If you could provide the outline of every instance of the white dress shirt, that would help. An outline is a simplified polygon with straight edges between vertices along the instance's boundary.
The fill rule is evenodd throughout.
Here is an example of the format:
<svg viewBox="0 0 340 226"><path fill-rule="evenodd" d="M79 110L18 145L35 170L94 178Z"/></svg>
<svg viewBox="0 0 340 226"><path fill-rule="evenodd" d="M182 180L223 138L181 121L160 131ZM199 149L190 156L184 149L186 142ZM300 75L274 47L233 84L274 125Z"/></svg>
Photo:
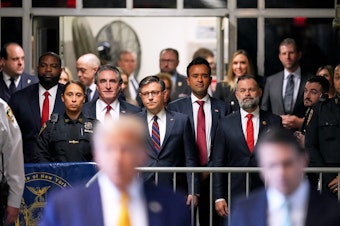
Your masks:
<svg viewBox="0 0 340 226"><path fill-rule="evenodd" d="M257 109L249 114L253 114L252 120L254 129L254 146L255 146L258 139L259 131L260 120L260 116L259 114L260 110L258 106ZM241 108L240 107L241 120L243 133L246 140L247 136L246 131L248 118L245 116L249 113L244 110Z"/></svg>
<svg viewBox="0 0 340 226"><path fill-rule="evenodd" d="M45 99L45 96L44 94L46 91L50 92L49 93L49 118L53 111L55 103L58 87L58 85L53 86L53 87L48 90L47 90L40 84L39 85L39 100L40 112L40 116L42 113L43 103ZM62 97L57 97L60 98Z"/></svg>
<svg viewBox="0 0 340 226"><path fill-rule="evenodd" d="M158 119L157 122L159 126L160 136L160 146L162 146L164 139L166 131L166 113L164 109L164 107L157 115ZM154 119L154 115L147 111L147 119L149 131L150 136L152 136L152 126Z"/></svg>
<svg viewBox="0 0 340 226"><path fill-rule="evenodd" d="M93 98L96 90L96 85L97 84L93 83L87 88L91 90L90 95L89 101L92 101Z"/></svg>
<svg viewBox="0 0 340 226"><path fill-rule="evenodd" d="M3 79L5 83L8 88L10 87L11 81L10 82L11 77L9 76L4 72L3 73ZM18 77L14 78L15 87L18 87L21 77L20 74Z"/></svg>
<svg viewBox="0 0 340 226"><path fill-rule="evenodd" d="M284 70L284 74L283 85L282 94L283 98L285 97L285 93L287 84L289 79L289 75L292 74L294 75L294 88L293 101L293 105L292 105L294 108L296 100L298 95L301 79L301 69L299 66L298 69L292 73L288 72L285 68Z"/></svg>
<svg viewBox="0 0 340 226"><path fill-rule="evenodd" d="M279 222L284 222L285 212L281 209L286 199L290 202L291 212L291 218L293 226L304 226L306 218L308 206L309 188L309 183L304 179L294 193L288 196L285 196L281 193L275 189L269 188L267 192L268 207L267 218L268 226L277 226Z"/></svg>
<svg viewBox="0 0 340 226"><path fill-rule="evenodd" d="M96 102L96 114L97 120L101 121L99 122L104 122L107 109L107 104L103 101L100 99L99 98ZM112 119L117 120L119 119L120 108L120 104L117 98L113 103L110 104L111 107L110 114L112 118Z"/></svg>
<svg viewBox="0 0 340 226"><path fill-rule="evenodd" d="M206 138L207 149L208 159L211 152L210 147L211 149L211 136L212 118L211 107L211 103L209 95L207 95L203 98L202 99L198 99L195 95L191 94L192 106L193 111L193 115L195 130L195 136L197 141L197 119L199 107L199 103L198 105L197 101L204 101L203 110L204 108L205 118Z"/></svg>
<svg viewBox="0 0 340 226"><path fill-rule="evenodd" d="M135 74L131 74L128 78L129 84L129 86L128 86L131 99L135 100L137 96L138 92L139 84L137 80L134 75Z"/></svg>
<svg viewBox="0 0 340 226"><path fill-rule="evenodd" d="M111 182L107 176L102 173L99 173L98 180L100 191L102 205L104 226L114 226L118 224L118 222L120 211L120 203L121 191ZM128 206L131 225L136 226L148 226L148 217L147 206L146 201L144 195L142 182L135 178L128 187L127 192L129 196L129 201Z"/></svg>

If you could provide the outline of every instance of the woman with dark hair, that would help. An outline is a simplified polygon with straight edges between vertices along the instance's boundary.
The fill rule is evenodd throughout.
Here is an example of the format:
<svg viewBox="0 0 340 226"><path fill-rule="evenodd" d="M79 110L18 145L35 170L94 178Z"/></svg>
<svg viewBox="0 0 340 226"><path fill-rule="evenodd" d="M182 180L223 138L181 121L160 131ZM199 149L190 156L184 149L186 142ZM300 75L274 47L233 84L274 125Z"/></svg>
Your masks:
<svg viewBox="0 0 340 226"><path fill-rule="evenodd" d="M330 88L328 93L328 97L331 98L335 95L334 80L334 67L330 65L327 65L319 67L316 73L317 76L322 76L326 78L329 82L330 84Z"/></svg>
<svg viewBox="0 0 340 226"><path fill-rule="evenodd" d="M52 114L51 119L44 124L39 134L37 141L37 147L35 153L35 158L36 162L75 162L92 161L91 140L94 124L96 120L86 117L82 112L82 107L85 100L85 86L78 81L69 81L64 87L62 95L62 100L65 105L65 111L64 115Z"/></svg>
<svg viewBox="0 0 340 226"><path fill-rule="evenodd" d="M248 74L254 75L254 69L252 64L250 60L249 54L244 50L240 49L235 52L231 58L229 64L228 72L223 81L217 84L215 92L213 96L218 99L228 102L230 105L233 112L239 110L239 105L237 99L235 95L236 84L239 77L243 75Z"/></svg>

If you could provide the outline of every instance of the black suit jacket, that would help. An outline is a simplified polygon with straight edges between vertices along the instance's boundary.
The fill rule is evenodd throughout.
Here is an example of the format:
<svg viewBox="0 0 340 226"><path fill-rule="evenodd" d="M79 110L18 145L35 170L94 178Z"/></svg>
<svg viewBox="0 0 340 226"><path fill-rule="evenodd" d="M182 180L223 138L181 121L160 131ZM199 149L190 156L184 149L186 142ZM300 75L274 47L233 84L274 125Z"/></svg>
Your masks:
<svg viewBox="0 0 340 226"><path fill-rule="evenodd" d="M256 145L252 153L249 149L242 129L241 116L240 110L234 113L229 115L225 118L220 120L218 126L215 139L214 148L212 154L213 167L252 167L257 166L255 159ZM260 115L259 136L274 127L282 127L282 123L280 117L269 112L260 110ZM214 181L213 185L214 191L214 196L215 200L221 198L227 199L227 185L226 174L216 173L214 176ZM233 196L238 195L245 194L246 183L245 174L233 173L231 176L231 190ZM260 181L257 174L251 174L250 188L253 189L261 185Z"/></svg>
<svg viewBox="0 0 340 226"><path fill-rule="evenodd" d="M191 91L190 87L187 84L186 77L187 79L187 77L178 73L176 73L176 82L177 83L173 84L173 90L171 94L171 100L174 100L185 97L190 95Z"/></svg>
<svg viewBox="0 0 340 226"><path fill-rule="evenodd" d="M41 128L41 118L39 102L39 84L37 83L14 93L10 99L9 104L12 109L20 127L22 135L23 143L24 160L26 164L27 163L34 162L34 151L36 148L36 142L38 134ZM65 110L65 106L61 99L62 90L64 85L58 84L58 86L54 108L51 114L54 113L63 114Z"/></svg>
<svg viewBox="0 0 340 226"><path fill-rule="evenodd" d="M267 198L265 190L260 190L255 193L250 195L249 198L241 200L235 203L231 210L231 226L268 226L267 219L267 211L268 207ZM320 226L318 225L336 226L340 225L340 206L336 199L332 199L325 195L321 195L312 189L310 189L308 206L305 224L307 226Z"/></svg>
<svg viewBox="0 0 340 226"><path fill-rule="evenodd" d="M51 196L47 203L42 220L39 225L42 226L66 226L70 225L93 226L104 226L102 203L101 200L100 188L97 181L87 188L83 187L78 187L65 192L65 190ZM145 198L146 212L149 226L186 226L190 225L190 216L183 196L173 193L170 189L166 189L162 187L157 187L151 184L145 183L142 190L143 194L141 195ZM112 206L112 211L119 211L119 208Z"/></svg>
<svg viewBox="0 0 340 226"><path fill-rule="evenodd" d="M84 104L82 110L83 114L87 116L88 117L96 119L96 101L97 103L98 98ZM124 114L128 113L133 114L140 112L142 110L138 107L121 100L118 100L120 105L120 114Z"/></svg>
<svg viewBox="0 0 340 226"><path fill-rule="evenodd" d="M28 86L39 82L38 78L39 77L24 73L21 75L20 76L20 81L17 87L16 86L16 91L18 91ZM0 98L1 98L7 102L9 101L10 97L9 89L3 79L3 72L0 72Z"/></svg>
<svg viewBox="0 0 340 226"><path fill-rule="evenodd" d="M269 111L277 115L285 115L284 105L283 100L282 94L283 86L284 75L284 71L281 71L267 78L262 98L261 107L262 110ZM298 117L303 118L305 113L307 109L304 105L304 100L303 102L304 95L304 91L305 85L309 77L311 77L311 74L301 72L301 78L298 95L291 115L295 115Z"/></svg>
<svg viewBox="0 0 340 226"><path fill-rule="evenodd" d="M195 141L193 133L188 116L181 113L166 110L166 130L164 139L162 142L161 149L159 153L154 149L150 135L148 137L148 160L147 167L194 167L198 166L198 159ZM160 173L158 176L158 181L160 185L172 186L173 182L173 177L172 173ZM146 123L146 128L148 128L147 121L147 113L145 109L139 114ZM145 180L152 180L155 173L146 173L143 175ZM189 192L191 192L191 174L189 173L187 177L188 187ZM198 190L198 178L195 181L195 186ZM150 134L148 129L147 133Z"/></svg>
<svg viewBox="0 0 340 226"><path fill-rule="evenodd" d="M211 141L211 145L210 150L212 150L217 127L219 119L220 119L226 116L230 113L230 108L228 104L222 101L212 97L210 97L211 105L211 113L212 117L211 134L210 133ZM190 96L171 102L168 106L168 109L171 110L182 113L188 116L189 117L193 132L195 133L194 119L193 114L192 101ZM209 157L208 166L212 165L211 164L211 154Z"/></svg>

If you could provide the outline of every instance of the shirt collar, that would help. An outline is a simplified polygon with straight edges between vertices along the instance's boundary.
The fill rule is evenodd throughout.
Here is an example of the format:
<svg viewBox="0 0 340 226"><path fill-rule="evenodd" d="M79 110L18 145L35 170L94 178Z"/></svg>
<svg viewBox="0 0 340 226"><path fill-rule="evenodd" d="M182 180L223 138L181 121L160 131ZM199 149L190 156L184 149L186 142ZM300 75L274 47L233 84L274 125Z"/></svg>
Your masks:
<svg viewBox="0 0 340 226"><path fill-rule="evenodd" d="M87 88L91 89L92 92L95 92L96 90L96 85L97 84L93 83Z"/></svg>
<svg viewBox="0 0 340 226"><path fill-rule="evenodd" d="M39 96L43 96L46 90L47 92L48 91L50 95L51 96L55 96L57 92L58 86L58 84L52 87L48 90L47 90L39 83Z"/></svg>
<svg viewBox="0 0 340 226"><path fill-rule="evenodd" d="M157 114L158 120L162 122L165 122L166 117L166 113L164 108L158 113ZM154 114L153 114L148 111L147 112L147 120L149 123L153 120Z"/></svg>
<svg viewBox="0 0 340 226"><path fill-rule="evenodd" d="M254 111L250 113L241 108L240 109L241 118L246 118L246 115L249 114L253 114L253 117L257 117L258 119L259 115L260 110L258 106Z"/></svg>
<svg viewBox="0 0 340 226"><path fill-rule="evenodd" d="M105 111L104 110L106 111L106 108L108 104L107 104L103 101L100 99L98 99L99 109L101 109L101 111ZM117 98L115 101L110 104L110 105L114 111L119 111L119 102Z"/></svg>
<svg viewBox="0 0 340 226"><path fill-rule="evenodd" d="M289 72L288 71L285 67L284 72L284 78L285 80L289 78L287 77L291 74L295 75L293 76L299 78L301 77L301 69L299 66L295 71L291 73Z"/></svg>
<svg viewBox="0 0 340 226"><path fill-rule="evenodd" d="M205 103L209 103L210 101L210 96L208 94L204 97L202 99L198 99L192 92L191 94L191 98L192 104L196 102L197 101L204 101Z"/></svg>

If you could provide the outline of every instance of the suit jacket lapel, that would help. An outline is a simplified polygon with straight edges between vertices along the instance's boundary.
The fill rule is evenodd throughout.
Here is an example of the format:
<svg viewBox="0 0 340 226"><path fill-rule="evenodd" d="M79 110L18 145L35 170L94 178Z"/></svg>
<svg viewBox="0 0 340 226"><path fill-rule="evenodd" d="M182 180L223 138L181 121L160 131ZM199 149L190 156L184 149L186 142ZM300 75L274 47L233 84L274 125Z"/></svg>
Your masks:
<svg viewBox="0 0 340 226"><path fill-rule="evenodd" d="M143 110L140 114L142 118L145 123L145 128L147 129L146 133L148 134L147 137L147 143L149 144L150 148L149 148L150 150L148 151L150 155L151 155L156 158L158 154L156 150L154 148L151 137L149 130L148 124L147 113L146 109L143 109Z"/></svg>
<svg viewBox="0 0 340 226"><path fill-rule="evenodd" d="M58 85L58 89L57 90L55 102L53 110L53 113L63 114L64 112L65 107L64 104L61 99L62 91L63 87L60 85Z"/></svg>
<svg viewBox="0 0 340 226"><path fill-rule="evenodd" d="M234 113L236 118L236 120L234 120L235 124L232 128L235 128L235 135L236 133L238 137L242 137L240 139L240 141L244 147L243 146L242 150L246 150L249 154L250 153L245 136L244 135L242 126L241 115L240 111L238 109L238 111Z"/></svg>
<svg viewBox="0 0 340 226"><path fill-rule="evenodd" d="M217 104L216 105L216 101L214 99L210 98L211 104L211 108L212 122L210 138L211 136L211 142L215 141L214 140L215 132L217 128L218 122L220 117L219 117L220 115L220 111Z"/></svg>
<svg viewBox="0 0 340 226"><path fill-rule="evenodd" d="M160 152L162 152L163 148L165 145L169 137L172 132L173 127L175 123L175 118L174 118L172 113L170 111L166 110L166 130L164 139L162 143Z"/></svg>
<svg viewBox="0 0 340 226"><path fill-rule="evenodd" d="M298 94L296 99L294 107L294 112L295 110L295 109L299 104L298 105L299 100L303 100L303 99L305 84L308 78L309 77L305 76L301 73L301 77L300 82Z"/></svg>
<svg viewBox="0 0 340 226"><path fill-rule="evenodd" d="M32 88L33 90L31 98L32 102L32 107L30 107L31 111L33 117L31 118L34 118L36 127L40 130L41 126L41 117L39 101L39 84L35 84L37 85L33 85Z"/></svg>
<svg viewBox="0 0 340 226"><path fill-rule="evenodd" d="M280 78L279 81L281 82L276 85L279 87L277 87L278 92L275 93L277 96L278 97L274 99L281 101L279 103L279 107L281 108L283 112L285 112L284 107L283 99L282 94L283 90L284 78L284 71L282 71L282 73L280 74Z"/></svg>
<svg viewBox="0 0 340 226"><path fill-rule="evenodd" d="M125 103L123 101L119 101L120 109L119 108L120 114L126 114L127 112L126 111L127 109Z"/></svg>
<svg viewBox="0 0 340 226"><path fill-rule="evenodd" d="M185 114L189 116L190 122L194 132L194 134L196 130L195 128L194 121L193 116L194 118L193 112L192 101L191 97L188 97L184 103L183 112Z"/></svg>

